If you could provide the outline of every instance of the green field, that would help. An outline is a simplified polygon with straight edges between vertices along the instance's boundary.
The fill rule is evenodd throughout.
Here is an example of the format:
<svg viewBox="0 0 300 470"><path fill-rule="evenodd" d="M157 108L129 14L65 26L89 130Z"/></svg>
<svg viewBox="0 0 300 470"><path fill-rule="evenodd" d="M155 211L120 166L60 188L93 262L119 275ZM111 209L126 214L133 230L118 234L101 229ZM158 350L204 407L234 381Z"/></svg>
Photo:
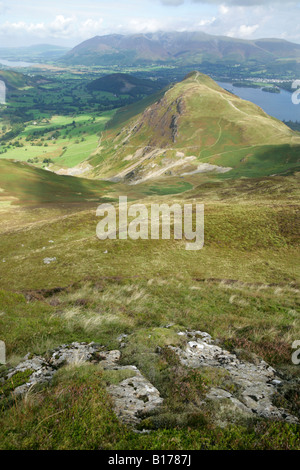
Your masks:
<svg viewBox="0 0 300 470"><path fill-rule="evenodd" d="M72 168L90 157L90 156L97 148L101 133L104 129L106 124L114 114L114 111L108 111L96 117L89 115L82 115L78 117L59 116L55 116L43 123L30 124L18 135L17 142L13 141L10 145L4 145L0 146L0 158L11 159L33 163L37 166L42 167L49 167L48 162L44 162L45 159L51 159L50 165L54 168ZM31 140L27 139L32 136Z"/></svg>

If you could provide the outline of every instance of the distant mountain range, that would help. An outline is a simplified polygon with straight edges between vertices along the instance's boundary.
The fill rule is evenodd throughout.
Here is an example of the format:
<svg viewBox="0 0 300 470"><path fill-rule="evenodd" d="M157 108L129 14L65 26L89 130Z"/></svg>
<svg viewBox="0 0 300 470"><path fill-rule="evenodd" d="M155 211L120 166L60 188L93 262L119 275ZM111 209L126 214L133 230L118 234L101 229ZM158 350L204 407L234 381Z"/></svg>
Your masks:
<svg viewBox="0 0 300 470"><path fill-rule="evenodd" d="M204 61L223 61L235 63L251 61L270 62L279 59L300 59L300 45L279 39L242 40L223 36L214 36L199 32L159 32L146 34L97 36L81 43L58 60L68 65L131 65L155 63L172 63L180 65L186 65L200 63Z"/></svg>

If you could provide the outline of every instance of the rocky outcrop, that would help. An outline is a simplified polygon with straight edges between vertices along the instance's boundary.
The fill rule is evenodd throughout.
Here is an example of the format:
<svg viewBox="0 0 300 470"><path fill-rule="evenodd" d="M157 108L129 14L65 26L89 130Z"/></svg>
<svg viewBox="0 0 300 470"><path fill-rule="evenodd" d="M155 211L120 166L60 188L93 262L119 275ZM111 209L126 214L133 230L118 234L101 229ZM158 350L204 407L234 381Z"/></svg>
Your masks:
<svg viewBox="0 0 300 470"><path fill-rule="evenodd" d="M27 354L22 362L16 367L8 371L6 378L6 380L12 380L15 375L29 371L32 372L31 374L25 383L15 388L13 392L16 395L20 395L25 393L31 388L35 385L40 384L44 384L49 383L52 379L55 372L55 369L49 365L49 364L43 357L39 356L35 356L31 357L31 355Z"/></svg>
<svg viewBox="0 0 300 470"><path fill-rule="evenodd" d="M218 340L214 341L208 333L200 331L183 331L178 333L181 346L167 346L177 357L182 367L193 369L202 369L204 377L210 371L215 378L204 390L198 408L212 410L213 422L222 426L235 421L256 417L268 419L283 420L290 423L298 423L298 419L293 415L294 409L289 407L289 398L297 393L298 382L293 385L296 390L291 390L289 382L282 379L276 370L264 361L256 357L251 362L240 359L238 352L234 354L222 348ZM121 350L126 347L128 336L124 334L119 336L120 350L106 351L103 346L95 343L79 343L65 344L49 352L44 356L33 356L28 354L17 367L6 370L5 375L0 380L3 385L12 385L6 388L15 395L23 395L36 385L50 384L57 369L67 365L79 365L85 363L99 364L105 372L110 370L116 380L107 380L107 390L112 399L115 413L123 423L137 428L144 417L155 412L159 414L163 399L158 391L142 374L134 365L120 365ZM274 403L282 403L275 400L278 395L287 400L283 404L293 411L288 411ZM162 349L158 348L155 354L160 354ZM20 382L20 376L24 378L24 382ZM17 385L13 388L13 381Z"/></svg>
<svg viewBox="0 0 300 470"><path fill-rule="evenodd" d="M113 385L109 386L108 390L114 402L114 408L117 415L125 424L134 425L138 425L143 416L156 410L163 402L159 392L140 372L136 367L131 366L131 370L135 371L136 375L124 380L117 385ZM129 369L130 365L126 368Z"/></svg>
<svg viewBox="0 0 300 470"><path fill-rule="evenodd" d="M58 369L64 365L81 363L86 362L90 362L96 358L102 348L93 343L89 344L83 343L73 343L69 345L64 345L48 353L45 357L28 354L25 356L23 361L14 368L8 370L6 374L6 380L12 379L16 374L28 371L33 371L25 383L14 389L13 393L16 395L21 395L29 391L34 386L51 382L53 376Z"/></svg>
<svg viewBox="0 0 300 470"><path fill-rule="evenodd" d="M277 392L278 387L282 384L282 380L278 376L276 371L263 360L258 360L256 364L240 360L237 356L223 349L214 342L209 334L201 331L186 331L178 334L186 338L187 342L184 348L169 346L178 356L182 365L191 368L198 368L205 367L214 368L224 371L228 374L234 392L229 391L221 386L217 388L211 388L206 397L206 400L219 401L238 409L243 413L249 416L257 415L264 418L284 420L291 423L297 423L298 419L287 411L281 408L277 408L273 403L273 399Z"/></svg>
<svg viewBox="0 0 300 470"><path fill-rule="evenodd" d="M25 383L17 387L13 391L13 395L23 395L36 385L40 385L50 383L56 371L63 366L67 365L91 362L97 364L101 364L104 370L125 370L135 373L131 377L123 380L118 384L110 385L108 389L114 404L114 409L118 417L126 424L135 426L139 424L144 414L153 411L162 404L163 400L160 396L159 392L141 373L134 365L122 366L118 365L121 355L120 350L104 351L102 346L94 343L73 343L69 345L63 345L56 349L48 353L45 357L39 356L25 356L23 361L16 367L6 371L5 382L10 380L19 373L30 372L30 376L27 378Z"/></svg>

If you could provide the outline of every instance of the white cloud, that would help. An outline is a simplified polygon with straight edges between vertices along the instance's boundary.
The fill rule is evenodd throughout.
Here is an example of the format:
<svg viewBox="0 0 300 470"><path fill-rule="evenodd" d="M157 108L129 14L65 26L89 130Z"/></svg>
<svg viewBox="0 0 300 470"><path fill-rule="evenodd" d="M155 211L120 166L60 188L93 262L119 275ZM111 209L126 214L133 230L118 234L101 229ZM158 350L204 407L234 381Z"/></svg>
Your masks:
<svg viewBox="0 0 300 470"><path fill-rule="evenodd" d="M212 26L217 19L216 17L198 19L197 17L192 21L183 18L179 19L175 17L169 17L161 19L151 18L147 18L133 17L125 24L121 22L115 30L122 34L131 33L147 33L161 31L176 31L180 32L189 31L198 31Z"/></svg>
<svg viewBox="0 0 300 470"><path fill-rule="evenodd" d="M226 15L230 10L227 6L222 4L219 9L219 10L222 15Z"/></svg>
<svg viewBox="0 0 300 470"><path fill-rule="evenodd" d="M7 21L0 25L0 33L11 35L24 35L24 33L31 34L41 39L50 37L58 39L75 38L86 38L101 33L101 26L103 22L103 18L95 19L87 19L83 21L78 21L77 17L66 17L62 15L57 15L53 21L49 23L25 23L24 21L12 22Z"/></svg>
<svg viewBox="0 0 300 470"><path fill-rule="evenodd" d="M259 25L257 24L255 25L241 25L240 27L236 28L234 28L227 33L226 35L230 37L235 37L239 38L250 39L257 30L259 27Z"/></svg>
<svg viewBox="0 0 300 470"><path fill-rule="evenodd" d="M103 23L103 18L100 18L95 20L91 19L88 19L85 21L80 24L79 29L80 36L85 38L100 34Z"/></svg>
<svg viewBox="0 0 300 470"><path fill-rule="evenodd" d="M198 24L199 27L207 26L211 25L215 22L217 18L215 17L214 17L210 19L205 19L200 21Z"/></svg>
<svg viewBox="0 0 300 470"><path fill-rule="evenodd" d="M63 38L67 37L73 33L74 31L74 24L76 20L74 17L65 18L63 15L58 15L55 19L49 26L45 26L45 31L52 35L53 37L58 38Z"/></svg>
<svg viewBox="0 0 300 470"><path fill-rule="evenodd" d="M299 4L300 0L241 0L126 0L83 0L43 0L16 0L12 1L0 0L0 27L1 45L24 45L41 42L48 42L63 45L73 45L94 36L115 33L140 33L155 32L159 30L168 31L201 31L214 35L229 35L235 37L249 38L268 37L284 37L289 40L300 42ZM72 9L68 8L72 3Z"/></svg>
<svg viewBox="0 0 300 470"><path fill-rule="evenodd" d="M44 23L26 23L22 21L16 22L11 22L7 21L0 26L0 31L1 33L10 34L16 34L25 32L28 33L40 34L45 32L45 27Z"/></svg>
<svg viewBox="0 0 300 470"><path fill-rule="evenodd" d="M168 23L167 21L163 21L152 18L147 19L139 18L131 18L127 26L123 25L120 25L119 28L126 31L126 29L131 32L136 33L143 33L154 32L158 31L162 29L168 29Z"/></svg>

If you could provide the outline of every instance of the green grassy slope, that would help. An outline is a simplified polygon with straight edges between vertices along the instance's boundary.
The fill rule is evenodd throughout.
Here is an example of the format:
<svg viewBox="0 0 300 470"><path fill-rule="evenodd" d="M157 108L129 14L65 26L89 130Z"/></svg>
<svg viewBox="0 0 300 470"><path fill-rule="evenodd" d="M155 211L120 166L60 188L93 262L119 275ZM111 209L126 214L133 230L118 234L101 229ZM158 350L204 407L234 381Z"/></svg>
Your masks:
<svg viewBox="0 0 300 470"><path fill-rule="evenodd" d="M278 368L296 377L298 366L291 366L291 345L300 335L297 309L298 275L296 261L298 251L297 228L297 201L299 197L299 176L219 181L203 175L201 184L179 196L163 196L163 184L159 195L142 200L147 204L154 202L205 202L205 244L202 251L186 252L184 241L164 240L97 240L96 199L92 208L86 206L85 198L97 194L96 187L106 189L103 183L59 176L22 164L2 161L0 165L0 188L6 187L0 195L11 194L18 198L19 206L1 211L0 246L0 336L6 343L9 364L17 364L26 353L43 354L51 348L74 341L94 341L103 345L106 350L119 348L118 335L129 334L122 352L122 364L134 364L158 389L165 400L163 412L142 422L142 427L151 429L151 434L138 434L123 426L116 418L106 389L110 381L119 379L92 365L78 365L61 369L50 386L31 390L24 400L4 398L0 416L0 448L7 449L293 449L299 448L299 426L275 421L254 420L219 428L208 410L204 411L201 399L203 387L220 386L219 377L208 371L193 372L181 367L168 352L167 346L181 343L178 331L190 329L206 331L221 340L227 348L242 350L247 359L254 360L256 354ZM79 209L70 211L70 204L56 204L52 202L73 201L74 191ZM143 185L129 187L132 199L138 198ZM300 408L296 393L292 412ZM43 264L46 257L57 259L49 265ZM37 207L27 207L26 203L34 199ZM231 392L231 383L222 385ZM78 202L76 191L83 193ZM61 191L64 198L57 197Z"/></svg>
<svg viewBox="0 0 300 470"><path fill-rule="evenodd" d="M113 184L106 182L94 181L67 176L59 176L51 172L33 167L25 163L19 162L13 162L5 160L0 160L0 201L10 200L22 204L33 204L63 202L82 202L90 200L101 201L105 190L109 189Z"/></svg>
<svg viewBox="0 0 300 470"><path fill-rule="evenodd" d="M126 123L123 119L115 120L102 137L101 147L89 161L95 168L92 176L116 176L136 181L169 173L182 174L197 171L198 164L207 163L224 167L231 167L235 171L226 173L226 177L251 176L260 176L289 171L297 167L300 151L300 134L294 132L281 122L269 116L260 108L252 103L243 100L221 88L207 76L194 71L187 78L170 89L153 104L149 105L146 109L133 105ZM137 114L132 117L134 108Z"/></svg>
<svg viewBox="0 0 300 470"><path fill-rule="evenodd" d="M162 98L166 92L166 88L165 88L137 102L119 109L116 112L112 117L106 124L106 129L118 129L121 125L125 126L127 121L134 117L138 114L144 112L147 107L153 104Z"/></svg>
<svg viewBox="0 0 300 470"><path fill-rule="evenodd" d="M29 78L24 75L20 73L14 72L12 71L0 70L0 80L3 80L8 88L23 88L27 86L30 81Z"/></svg>
<svg viewBox="0 0 300 470"><path fill-rule="evenodd" d="M15 159L21 161L28 161L39 167L51 167L52 170L65 169L71 168L86 160L97 148L101 133L104 129L106 124L114 114L114 110L101 113L97 116L83 114L75 117L61 116L54 115L50 119L46 119L33 123L31 120L22 131L14 138L7 142L2 141L0 147L0 159Z"/></svg>
<svg viewBox="0 0 300 470"><path fill-rule="evenodd" d="M7 86L8 90L23 89L27 87L33 87L42 84L51 83L52 80L48 78L45 78L39 75L31 76L10 70L0 70L0 80L3 80Z"/></svg>
<svg viewBox="0 0 300 470"><path fill-rule="evenodd" d="M172 180L158 182L154 184L150 182L135 188L130 188L126 185L117 184L107 181L94 180L64 175L58 175L50 171L38 168L27 163L7 160L0 160L0 208L3 226L5 223L5 219L9 217L9 209L27 206L43 207L44 204L58 205L65 204L67 209L68 204L75 204L77 208L80 207L85 208L89 206L95 206L102 201L115 200L121 195L127 195L130 200L135 200L145 198L149 196L182 194L193 189L194 182L183 181L176 178ZM38 216L44 218L40 212Z"/></svg>

